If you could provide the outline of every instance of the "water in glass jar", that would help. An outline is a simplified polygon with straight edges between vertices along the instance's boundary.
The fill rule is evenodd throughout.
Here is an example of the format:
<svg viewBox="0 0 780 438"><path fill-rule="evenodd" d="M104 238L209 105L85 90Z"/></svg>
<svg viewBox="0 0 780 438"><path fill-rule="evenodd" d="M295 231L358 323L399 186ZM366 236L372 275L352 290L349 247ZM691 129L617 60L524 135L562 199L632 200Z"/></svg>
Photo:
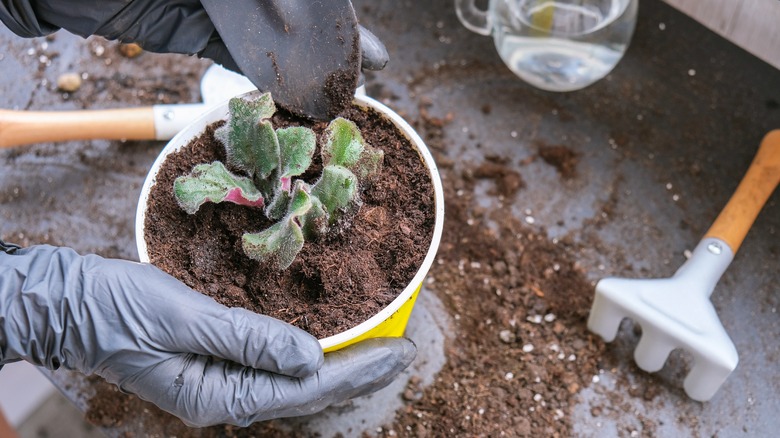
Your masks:
<svg viewBox="0 0 780 438"><path fill-rule="evenodd" d="M541 89L552 91L571 91L583 88L606 76L621 59L628 46L633 32L636 13L636 0L609 0L597 2L562 0L555 1L519 0L509 11L500 11L494 30L495 41L500 55L509 68L524 80Z"/></svg>

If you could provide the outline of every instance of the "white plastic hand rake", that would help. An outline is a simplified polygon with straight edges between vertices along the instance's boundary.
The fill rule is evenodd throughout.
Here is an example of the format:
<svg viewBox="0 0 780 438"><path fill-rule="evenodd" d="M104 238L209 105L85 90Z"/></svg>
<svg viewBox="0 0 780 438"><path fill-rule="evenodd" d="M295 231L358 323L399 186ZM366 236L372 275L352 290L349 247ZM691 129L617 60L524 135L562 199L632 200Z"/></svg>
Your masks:
<svg viewBox="0 0 780 438"><path fill-rule="evenodd" d="M642 334L633 356L638 366L648 372L660 371L672 350L680 348L692 354L694 363L683 383L685 391L691 398L701 401L709 400L736 367L739 359L736 348L723 327L709 298L716 284L729 265L761 209L780 181L780 130L773 130L765 136L753 161L737 189L690 257L670 279L638 279L606 278L599 281L588 321L588 328L609 342L615 339L622 319L627 317L641 325Z"/></svg>

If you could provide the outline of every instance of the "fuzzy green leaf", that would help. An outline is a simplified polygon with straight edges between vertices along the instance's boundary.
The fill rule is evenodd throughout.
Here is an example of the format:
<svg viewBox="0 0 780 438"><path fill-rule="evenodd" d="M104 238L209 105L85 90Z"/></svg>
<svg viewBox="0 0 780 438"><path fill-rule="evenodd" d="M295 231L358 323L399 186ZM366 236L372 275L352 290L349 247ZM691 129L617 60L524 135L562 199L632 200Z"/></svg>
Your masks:
<svg viewBox="0 0 780 438"><path fill-rule="evenodd" d="M246 255L255 260L275 263L279 270L285 269L291 265L304 243L301 217L309 211L312 205L312 199L302 181L294 187L288 207L288 214L280 221L260 233L245 233L242 238L242 245Z"/></svg>
<svg viewBox="0 0 780 438"><path fill-rule="evenodd" d="M215 138L222 142L226 149L229 163L234 166L247 172L258 179L266 179L279 165L280 156L279 143L274 128L268 119L275 111L275 106L268 92L255 100L250 100L239 98L232 98L229 102L229 117L227 123L215 131Z"/></svg>
<svg viewBox="0 0 780 438"><path fill-rule="evenodd" d="M258 119L269 119L276 113L276 107L270 92L266 92L253 99L247 98L234 98L229 101L230 111L234 113L238 113L244 111L249 111Z"/></svg>
<svg viewBox="0 0 780 438"><path fill-rule="evenodd" d="M361 133L356 125L352 122L346 119L339 117L330 122L325 133L326 142L322 150L323 163L327 165L331 164L338 165L349 168L357 163L364 148L364 144Z"/></svg>
<svg viewBox="0 0 780 438"><path fill-rule="evenodd" d="M335 165L329 165L323 168L323 172L320 179L316 182L312 189L312 195L321 202L328 217L329 224L333 224L343 212L357 200L357 177L348 169L344 167Z"/></svg>
<svg viewBox="0 0 780 438"><path fill-rule="evenodd" d="M312 205L306 214L302 216L302 227L304 236L308 239L324 234L328 231L329 223L329 216L322 203L316 196L311 196Z"/></svg>
<svg viewBox="0 0 780 438"><path fill-rule="evenodd" d="M264 199L262 195L254 186L249 178L238 176L229 172L221 162L217 161L209 164L201 164L196 166L189 175L177 178L174 182L174 195L182 209L190 214L194 214L204 202L212 202L216 203L227 201L242 205L257 207L263 207Z"/></svg>
<svg viewBox="0 0 780 438"><path fill-rule="evenodd" d="M381 167L383 159L383 152L373 148L366 143L356 123L340 117L333 120L326 129L325 140L322 150L323 164L328 165L340 165L350 170L360 179L377 172Z"/></svg>
<svg viewBox="0 0 780 438"><path fill-rule="evenodd" d="M272 200L266 205L264 212L266 216L271 220L278 220L284 217L287 213L291 195L288 191L282 190L277 190Z"/></svg>
<svg viewBox="0 0 780 438"><path fill-rule="evenodd" d="M242 247L249 258L262 262L269 262L274 263L279 270L285 269L291 265L304 243L304 237L301 229L291 217L275 224L259 233L247 233L242 236Z"/></svg>
<svg viewBox="0 0 780 438"><path fill-rule="evenodd" d="M383 165L384 153L382 150L372 148L366 144L363 154L361 154L361 158L357 164L350 169L361 181L368 176L379 173Z"/></svg>
<svg viewBox="0 0 780 438"><path fill-rule="evenodd" d="M291 194L291 198L288 207L288 216L297 218L303 215L311 208L312 204L311 187L302 180L297 180Z"/></svg>
<svg viewBox="0 0 780 438"><path fill-rule="evenodd" d="M304 127L289 127L291 128L278 129L276 132L280 147L280 176L282 179L300 175L304 173L311 163L316 146L316 136L312 130Z"/></svg>

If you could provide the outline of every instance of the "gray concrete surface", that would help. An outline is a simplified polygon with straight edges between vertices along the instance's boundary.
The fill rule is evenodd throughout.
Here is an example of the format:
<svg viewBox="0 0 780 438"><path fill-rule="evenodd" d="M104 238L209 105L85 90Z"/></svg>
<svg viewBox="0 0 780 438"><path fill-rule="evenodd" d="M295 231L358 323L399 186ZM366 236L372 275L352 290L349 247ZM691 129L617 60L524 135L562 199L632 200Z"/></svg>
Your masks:
<svg viewBox="0 0 780 438"><path fill-rule="evenodd" d="M107 436L99 429L83 420L82 412L61 393L57 393L44 401L33 414L28 417L23 423L16 428L19 438L73 437L84 438L103 438Z"/></svg>
<svg viewBox="0 0 780 438"><path fill-rule="evenodd" d="M582 155L576 180L563 182L550 167L535 162L521 169L528 188L508 207L518 216L532 215L551 237L568 236L582 243L599 242L579 261L593 280L608 275L662 277L671 275L698 241L736 187L764 133L780 126L780 73L662 2L642 0L636 35L624 59L608 78L581 92L557 95L532 89L513 76L500 61L490 39L470 33L458 23L450 1L354 1L362 22L386 42L393 59L386 71L368 76L368 93L416 120L419 101L431 102L428 112L438 117L453 116L446 128L447 154L457 163L480 160L487 154L511 157L514 164L535 153L535 141L566 145ZM660 393L651 404L638 397L624 397L615 402L617 380L635 377L630 352L637 338L627 329L608 352L623 358L615 369L604 369L582 393L574 412L576 433L582 436L774 436L780 425L780 342L780 268L780 194L775 192L711 298L740 355L740 365L713 400L705 404L689 401L679 388L679 373L685 369L685 359L674 359L659 375ZM23 244L44 241L110 256L135 259L132 222L139 187L161 144L153 142L121 143L94 141L41 145L17 151L0 151L0 236ZM165 64L115 61L108 66L94 47L62 34L53 41L22 41L0 29L1 107L29 109L72 108L74 104L50 90L58 73L75 67L103 80L153 78L135 82L136 93L108 96L97 87L89 89L92 108L134 105L150 100L136 91L166 80ZM191 94L161 97L197 101L197 78L207 64L187 58L176 65L191 85ZM51 376L81 411L86 407L78 376L58 372ZM613 415L592 416L593 406L612 406ZM643 416L662 424L654 430L643 430ZM127 166L121 174L111 171L118 161ZM56 51L48 66L41 56ZM605 205L610 205L610 217L600 216Z"/></svg>

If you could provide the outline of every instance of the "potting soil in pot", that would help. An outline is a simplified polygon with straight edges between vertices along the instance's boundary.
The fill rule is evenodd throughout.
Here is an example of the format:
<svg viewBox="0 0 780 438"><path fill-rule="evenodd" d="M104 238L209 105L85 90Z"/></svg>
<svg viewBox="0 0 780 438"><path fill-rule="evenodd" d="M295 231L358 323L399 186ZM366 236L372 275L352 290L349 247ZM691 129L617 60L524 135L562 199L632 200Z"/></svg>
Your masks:
<svg viewBox="0 0 780 438"><path fill-rule="evenodd" d="M430 245L435 217L432 182L422 159L399 130L374 111L351 106L340 115L357 123L367 143L385 153L383 169L362 187L361 195L362 204L356 215L337 222L327 235L306 243L291 266L283 271L248 258L241 247L241 236L247 232L257 232L271 225L261 210L229 203L204 204L196 214L189 215L180 208L171 191L175 178L188 173L195 165L216 160L226 162L224 146L213 138L213 130L223 122L218 122L181 150L169 156L161 168L150 194L146 220L147 228L145 237L151 262L191 287L230 307L242 307L292 323L319 338L330 336L363 322L389 304L408 284L420 267ZM305 124L321 137L327 123L309 123L280 111L274 115L273 123L276 128ZM302 178L310 182L317 178L321 169L319 153L315 153L314 163Z"/></svg>

